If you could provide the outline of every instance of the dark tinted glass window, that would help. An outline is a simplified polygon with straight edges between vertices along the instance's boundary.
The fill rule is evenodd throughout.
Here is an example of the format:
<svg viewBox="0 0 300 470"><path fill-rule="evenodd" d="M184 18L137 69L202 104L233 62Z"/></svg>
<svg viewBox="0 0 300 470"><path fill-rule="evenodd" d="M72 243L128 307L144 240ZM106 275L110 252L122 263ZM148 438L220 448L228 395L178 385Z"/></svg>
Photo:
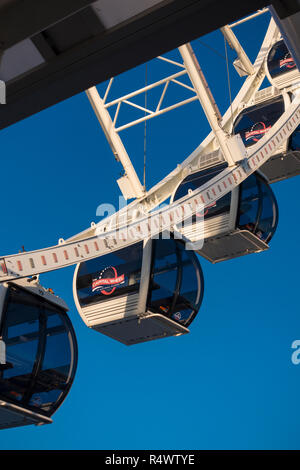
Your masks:
<svg viewBox="0 0 300 470"><path fill-rule="evenodd" d="M77 362L77 345L71 323L63 310L22 289L11 287L9 291L7 305L4 315L0 333L6 345L6 369L0 372L0 397L45 414L51 415L59 405L68 392L75 374Z"/></svg>
<svg viewBox="0 0 300 470"><path fill-rule="evenodd" d="M191 306L197 306L199 302L200 298L200 294L199 286L201 283L199 272L199 264L197 259L193 252L185 250L183 244L179 244L180 252L180 258L182 269L180 291L180 296Z"/></svg>
<svg viewBox="0 0 300 470"><path fill-rule="evenodd" d="M278 208L276 200L272 190L270 186L261 178L259 178L260 190L260 199L261 205L260 210L259 217L256 230L256 235L261 239L266 242L270 241L276 229L278 221Z"/></svg>
<svg viewBox="0 0 300 470"><path fill-rule="evenodd" d="M184 244L172 239L168 240L159 239L154 241L153 252L153 263L149 294L148 307L150 311L162 314L186 326L190 324L198 311L202 300L203 288L203 278L200 266L195 254L191 251L186 251Z"/></svg>
<svg viewBox="0 0 300 470"><path fill-rule="evenodd" d="M174 197L174 201L175 201L185 196L188 192L190 190L194 191L216 176L224 170L227 166L227 164L222 164L215 167L194 173L185 178L179 186L176 191ZM231 192L229 193L214 203L204 209L204 212L200 211L188 221L185 222L186 225L197 222L199 220L204 218L205 219L219 215L230 211Z"/></svg>
<svg viewBox="0 0 300 470"><path fill-rule="evenodd" d="M199 308L202 299L203 289L203 279L199 270L199 263L194 253L190 251L185 250L183 244L178 244L179 248L179 254L178 252L181 267L179 293L174 304L171 318L185 325L190 324Z"/></svg>
<svg viewBox="0 0 300 470"><path fill-rule="evenodd" d="M47 321L45 333L45 347L42 364L36 377L29 404L45 411L50 411L52 404L62 398L68 384L72 370L72 365L75 360L73 351L70 347L69 331L66 324L64 324L64 318L58 314L55 310L48 306L45 310L47 317Z"/></svg>
<svg viewBox="0 0 300 470"><path fill-rule="evenodd" d="M240 195L239 216L239 227L243 229L247 229L253 232L255 228L258 219L260 202L260 192L259 188L255 174L251 174L243 183L242 182Z"/></svg>
<svg viewBox="0 0 300 470"><path fill-rule="evenodd" d="M269 72L272 78L274 78L280 75L296 68L296 65L288 49L283 40L276 43L271 49L268 56L267 63Z"/></svg>
<svg viewBox="0 0 300 470"><path fill-rule="evenodd" d="M131 246L104 256L81 263L78 271L77 280L77 293L80 305L83 306L110 297L136 292L139 290L143 250L143 243L139 242Z"/></svg>
<svg viewBox="0 0 300 470"><path fill-rule="evenodd" d="M157 312L169 314L171 310L175 293L176 291L178 275L178 258L175 240L171 239L169 240L153 240L153 253L154 257L153 266L151 288L151 307Z"/></svg>
<svg viewBox="0 0 300 470"><path fill-rule="evenodd" d="M284 111L284 102L282 96L266 105L264 104L254 106L247 109L240 114L234 124L234 134L240 134L245 146L247 147L252 145L259 141L268 131L280 117Z"/></svg>
<svg viewBox="0 0 300 470"><path fill-rule="evenodd" d="M300 127L299 125L293 133L289 141L289 149L293 151L300 151Z"/></svg>
<svg viewBox="0 0 300 470"><path fill-rule="evenodd" d="M238 218L238 227L241 229L245 229L253 233L259 238L266 242L270 241L276 229L278 220L278 209L275 197L270 187L264 179L259 174L253 174L246 179L241 185Z"/></svg>
<svg viewBox="0 0 300 470"><path fill-rule="evenodd" d="M23 401L32 380L32 372L34 368L38 351L40 339L40 307L35 298L20 290L14 290L7 305L6 321L2 335L6 346L6 360L9 368L1 372L0 391L0 395L4 398L11 400Z"/></svg>

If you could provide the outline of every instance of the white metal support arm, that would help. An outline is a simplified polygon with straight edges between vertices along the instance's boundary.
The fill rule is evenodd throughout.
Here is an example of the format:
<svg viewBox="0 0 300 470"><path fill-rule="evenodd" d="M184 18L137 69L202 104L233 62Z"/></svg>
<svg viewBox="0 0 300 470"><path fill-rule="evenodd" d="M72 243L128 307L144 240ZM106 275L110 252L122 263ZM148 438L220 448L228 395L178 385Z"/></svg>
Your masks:
<svg viewBox="0 0 300 470"><path fill-rule="evenodd" d="M226 168L219 174L181 199L155 211L153 209L169 197L183 178L192 172L201 168L201 162L214 153L215 148L216 134L212 131L189 157L185 159L180 165L150 190L144 193L142 199L134 201L117 213L74 236L65 242L61 239L58 245L34 251L0 257L0 282L31 276L65 267L89 259L95 258L133 244L137 239L150 237L149 232L153 224L157 231L170 230L170 223L175 225L188 218L196 212L200 204L207 207L241 184L251 174L259 169L270 157L276 153L300 124L300 94L293 91L294 98L280 118L264 136L249 149L242 163L237 161L234 166ZM272 19L260 51L254 64L255 74L247 77L240 91L223 117L222 122L223 128L230 129L232 121L238 114L241 108L252 104L256 94L265 77L265 63L269 48L280 35ZM125 220L121 219L126 209L135 210L138 206L139 210L136 216ZM219 123L215 114L216 110L210 102L210 111L215 124ZM104 97L104 105L107 97L108 90ZM203 97L209 99L204 92Z"/></svg>
<svg viewBox="0 0 300 470"><path fill-rule="evenodd" d="M97 91L96 87L92 87L86 91L87 95L95 113L109 143L115 156L122 164L125 171L125 177L129 183L130 189L125 192L121 189L126 199L132 197L138 198L143 196L144 192L143 187L137 175L121 139L116 131L110 115L105 106L104 102Z"/></svg>
<svg viewBox="0 0 300 470"><path fill-rule="evenodd" d="M202 71L196 57L190 44L189 43L179 47L179 50L184 62L185 66L202 107L205 114L226 161L227 161L230 167L236 163L229 150L228 145L230 139L226 132L221 128L220 123L221 120L219 111L208 86Z"/></svg>
<svg viewBox="0 0 300 470"><path fill-rule="evenodd" d="M183 64L159 55L156 59L171 64L177 68L177 71L143 87L135 90L123 96L121 96L109 102L106 101L112 83L112 79L109 83L103 99L103 103L108 111L114 106L116 106L116 110L112 118L115 131L118 133L129 128L137 125L147 120L152 119L186 104L198 100L197 94L193 88L192 84L188 85L180 81L180 78L186 76L187 72ZM176 84L178 89L183 88L190 92L190 97L186 97L175 101L171 99L166 106L164 102L169 88L170 83ZM119 113L121 105L124 106L124 105L138 109L142 112L140 118L128 119L125 123L119 124ZM139 105L133 101L138 96L142 96L156 88L157 89L161 88L159 95L157 100L151 100L151 106L149 103L146 108Z"/></svg>
<svg viewBox="0 0 300 470"><path fill-rule="evenodd" d="M221 30L224 36L228 42L230 47L236 51L238 57L238 61L235 61L234 65L238 70L239 75L243 76L244 75L252 75L255 71L255 70L250 60L244 50L230 26L227 25L223 27L222 26Z"/></svg>

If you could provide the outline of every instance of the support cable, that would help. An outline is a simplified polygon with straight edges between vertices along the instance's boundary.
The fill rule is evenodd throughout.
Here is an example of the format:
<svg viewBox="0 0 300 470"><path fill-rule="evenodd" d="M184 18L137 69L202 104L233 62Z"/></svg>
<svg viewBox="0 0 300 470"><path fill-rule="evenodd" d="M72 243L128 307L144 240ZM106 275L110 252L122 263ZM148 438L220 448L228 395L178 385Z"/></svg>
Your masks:
<svg viewBox="0 0 300 470"><path fill-rule="evenodd" d="M144 155L143 174L143 183L144 191L146 191L146 161L147 141L147 120L145 120L144 123ZM146 62L145 67L145 87L147 87L148 83L148 65ZM145 101L144 105L146 111L147 108L147 88L145 91ZM145 117L146 115L147 114L145 110Z"/></svg>
<svg viewBox="0 0 300 470"><path fill-rule="evenodd" d="M230 103L231 117L231 129L230 133L232 136L233 132L233 110L232 103L231 84L230 79L229 64L227 46L227 41L225 35L224 36L224 42L225 52L226 64L227 76L228 90Z"/></svg>

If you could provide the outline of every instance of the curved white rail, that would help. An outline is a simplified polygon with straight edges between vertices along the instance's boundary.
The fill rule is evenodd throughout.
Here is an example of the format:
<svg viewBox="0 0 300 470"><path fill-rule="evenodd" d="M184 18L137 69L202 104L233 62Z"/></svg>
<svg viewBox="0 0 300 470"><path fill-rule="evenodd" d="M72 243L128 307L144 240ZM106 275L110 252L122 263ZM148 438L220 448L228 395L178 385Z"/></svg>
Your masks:
<svg viewBox="0 0 300 470"><path fill-rule="evenodd" d="M266 162L282 144L294 131L300 123L300 94L297 94L288 108L267 134L249 150L248 157L241 163L233 167L229 167L217 176L190 194L162 209L137 219L128 226L97 236L90 237L76 242L64 243L44 249L7 256L0 258L0 282L29 276L62 268L79 262L97 257L136 243L138 239L143 239L165 230L169 229L194 214L200 205L208 206L222 197L240 184L250 175Z"/></svg>
<svg viewBox="0 0 300 470"><path fill-rule="evenodd" d="M135 212L136 208L142 209L146 213L153 209L170 197L180 181L186 176L186 172L190 166L195 166L201 156L216 150L214 133L212 131L205 139L182 163L182 164L170 173L162 180L151 189L141 198L132 202L117 213L100 222L92 228L89 228L67 240L68 242L81 240L93 236L106 228L117 228L124 213L127 217L130 211ZM223 117L221 125L225 131L231 132L232 122L240 112L242 106L247 107L263 82L265 75L265 61L269 50L274 41L278 40L280 34L273 19L271 19L269 26L253 67L255 71L254 75L248 76L234 100L231 107L227 110Z"/></svg>

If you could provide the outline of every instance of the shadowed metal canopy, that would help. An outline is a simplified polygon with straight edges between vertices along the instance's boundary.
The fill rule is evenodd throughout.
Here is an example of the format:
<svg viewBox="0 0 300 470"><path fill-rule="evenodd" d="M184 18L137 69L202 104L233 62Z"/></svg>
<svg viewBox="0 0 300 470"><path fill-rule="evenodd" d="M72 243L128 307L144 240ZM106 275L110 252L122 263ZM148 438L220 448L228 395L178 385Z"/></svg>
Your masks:
<svg viewBox="0 0 300 470"><path fill-rule="evenodd" d="M241 2L214 0L132 0L50 0L0 0L0 44L3 52L0 70L0 79L6 81L7 104L0 108L0 127L1 129L122 72L220 27L265 6L265 0L249 0ZM289 15L291 9L286 6L281 8Z"/></svg>

